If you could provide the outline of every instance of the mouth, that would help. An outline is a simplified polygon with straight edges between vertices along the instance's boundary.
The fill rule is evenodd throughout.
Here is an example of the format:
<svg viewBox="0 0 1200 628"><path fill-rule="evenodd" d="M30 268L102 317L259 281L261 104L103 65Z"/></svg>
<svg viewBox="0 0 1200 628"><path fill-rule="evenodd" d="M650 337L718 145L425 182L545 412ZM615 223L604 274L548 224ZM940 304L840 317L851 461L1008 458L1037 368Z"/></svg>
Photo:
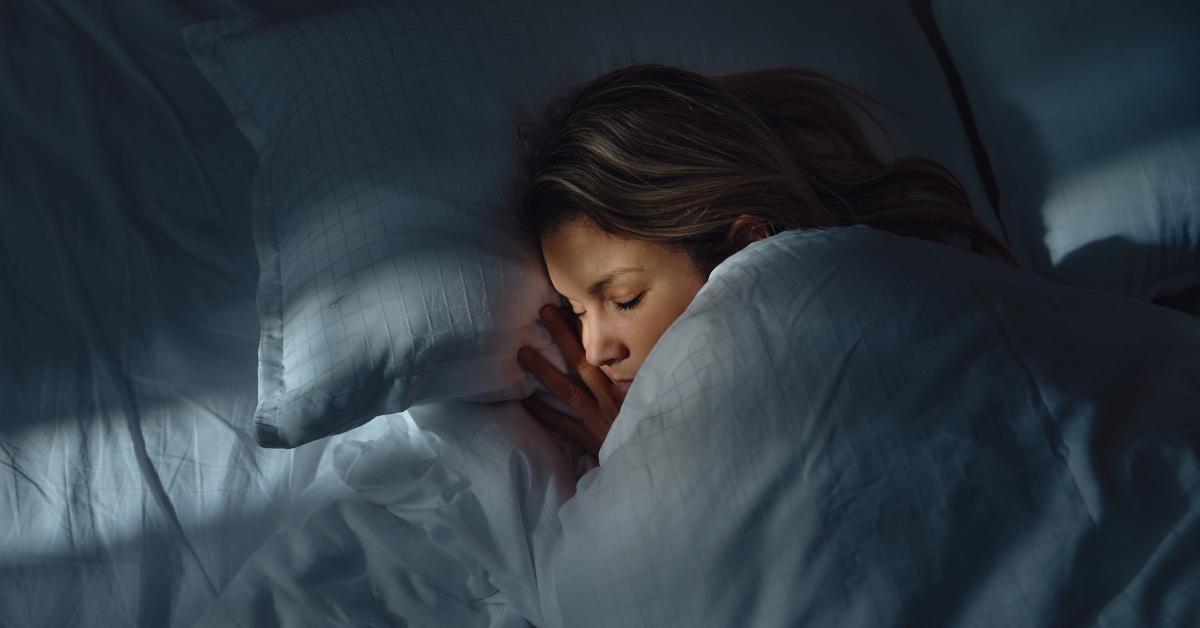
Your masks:
<svg viewBox="0 0 1200 628"><path fill-rule="evenodd" d="M620 380L616 380L614 383L620 388L623 393L627 393L632 383L633 379L624 379Z"/></svg>

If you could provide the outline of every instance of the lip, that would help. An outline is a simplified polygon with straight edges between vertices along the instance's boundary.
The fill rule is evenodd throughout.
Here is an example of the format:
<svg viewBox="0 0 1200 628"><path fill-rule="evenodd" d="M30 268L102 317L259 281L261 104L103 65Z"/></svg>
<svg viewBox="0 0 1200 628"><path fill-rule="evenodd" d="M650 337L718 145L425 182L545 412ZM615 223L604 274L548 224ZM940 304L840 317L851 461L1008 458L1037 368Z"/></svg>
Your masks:
<svg viewBox="0 0 1200 628"><path fill-rule="evenodd" d="M625 379L621 380L616 380L614 383L621 389L623 393L627 393L632 383L633 379Z"/></svg>

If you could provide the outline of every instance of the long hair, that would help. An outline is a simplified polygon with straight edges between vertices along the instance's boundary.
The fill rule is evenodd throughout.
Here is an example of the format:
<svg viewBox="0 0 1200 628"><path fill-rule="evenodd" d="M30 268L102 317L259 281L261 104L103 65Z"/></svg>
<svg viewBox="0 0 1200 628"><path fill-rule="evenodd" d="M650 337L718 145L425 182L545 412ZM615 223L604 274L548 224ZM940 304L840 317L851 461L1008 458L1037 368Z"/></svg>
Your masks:
<svg viewBox="0 0 1200 628"><path fill-rule="evenodd" d="M545 236L577 217L586 217L606 233L656 242L682 250L705 276L731 252L725 240L729 227L741 213L761 219L772 234L787 229L865 224L903 235L949 243L1017 265L1011 250L981 224L961 183L951 171L932 159L911 157L880 160L846 103L860 109L891 143L891 137L859 99L877 101L814 70L786 67L710 76L659 64L640 64L617 69L565 91L543 103L541 109L518 118L517 131L522 154L512 199L520 223L532 238Z"/></svg>

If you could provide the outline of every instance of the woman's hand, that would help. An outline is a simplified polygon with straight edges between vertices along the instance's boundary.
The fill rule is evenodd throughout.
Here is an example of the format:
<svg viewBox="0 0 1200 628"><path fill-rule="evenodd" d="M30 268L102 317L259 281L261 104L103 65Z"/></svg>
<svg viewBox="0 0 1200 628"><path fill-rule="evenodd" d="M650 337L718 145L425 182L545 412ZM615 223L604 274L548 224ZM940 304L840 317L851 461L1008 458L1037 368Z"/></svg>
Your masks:
<svg viewBox="0 0 1200 628"><path fill-rule="evenodd" d="M529 371L553 394L574 410L583 420L579 421L558 411L531 395L522 400L522 404L541 424L560 433L583 447L585 451L598 458L599 450L624 400L624 394L599 368L588 363L575 325L568 322L562 312L554 306L546 305L539 310L541 319L562 353L569 368L577 372L589 390L583 390L537 351L523 346L518 352L518 360L522 367Z"/></svg>

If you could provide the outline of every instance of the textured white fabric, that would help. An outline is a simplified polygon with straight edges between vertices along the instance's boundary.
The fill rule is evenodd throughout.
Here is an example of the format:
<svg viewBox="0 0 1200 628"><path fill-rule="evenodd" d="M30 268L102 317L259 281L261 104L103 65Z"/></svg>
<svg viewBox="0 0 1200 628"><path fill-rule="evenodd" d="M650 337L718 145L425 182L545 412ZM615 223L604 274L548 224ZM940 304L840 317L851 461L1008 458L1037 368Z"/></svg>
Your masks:
<svg viewBox="0 0 1200 628"><path fill-rule="evenodd" d="M754 243L724 263L656 345L639 373L600 453L600 467L581 478L576 495L559 511L563 539L554 557L555 602L564 626L855 626L1138 625L1185 625L1200 615L1200 339L1200 321L1173 310L1093 291L1056 286L1032 274L956 248L859 226L823 232L791 231Z"/></svg>
<svg viewBox="0 0 1200 628"><path fill-rule="evenodd" d="M445 402L415 407L393 418L382 438L339 445L334 451L335 466L346 484L374 503L386 507L394 516L425 531L436 549L476 573L475 579L501 592L519 614L538 626L548 625L542 611L542 600L553 591L553 582L546 579L551 552L558 544L556 517L560 506L575 493L575 475L565 454L579 456L576 448L564 453L518 402L478 403ZM405 538L396 540L410 547L422 541ZM435 571L444 571L450 567L428 566Z"/></svg>

